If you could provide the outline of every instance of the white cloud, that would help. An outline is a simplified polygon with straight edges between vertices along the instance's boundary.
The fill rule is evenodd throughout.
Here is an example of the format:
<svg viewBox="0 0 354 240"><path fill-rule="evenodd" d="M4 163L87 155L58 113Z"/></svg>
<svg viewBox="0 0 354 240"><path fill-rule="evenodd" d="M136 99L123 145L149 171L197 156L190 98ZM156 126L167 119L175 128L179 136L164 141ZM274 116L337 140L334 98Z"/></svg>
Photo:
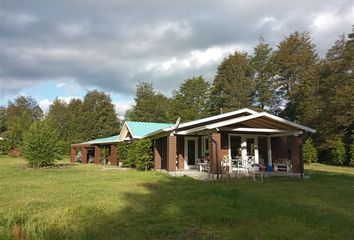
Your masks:
<svg viewBox="0 0 354 240"><path fill-rule="evenodd" d="M42 99L44 100L40 100L39 103L38 103L41 108L45 113L48 112L49 108L49 106L54 102L48 99Z"/></svg>
<svg viewBox="0 0 354 240"><path fill-rule="evenodd" d="M68 37L80 37L84 36L88 34L90 29L88 24L87 23L77 24L73 23L71 24L63 24L59 25L59 31L63 34Z"/></svg>

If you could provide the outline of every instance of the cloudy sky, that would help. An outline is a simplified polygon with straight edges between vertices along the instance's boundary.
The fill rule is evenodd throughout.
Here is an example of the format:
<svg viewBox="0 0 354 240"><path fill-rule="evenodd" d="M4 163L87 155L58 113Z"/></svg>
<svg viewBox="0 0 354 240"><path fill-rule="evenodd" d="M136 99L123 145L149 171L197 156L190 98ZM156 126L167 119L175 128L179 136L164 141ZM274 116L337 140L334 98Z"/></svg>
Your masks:
<svg viewBox="0 0 354 240"><path fill-rule="evenodd" d="M287 35L296 30L310 32L321 57L341 34L350 32L354 19L354 0L301 0L293 1L271 0L148 0L32 0L0 0L0 104L4 105L19 94L34 96L43 108L47 108L56 96L67 100L73 97L82 97L86 91L97 88L110 94L121 116L133 102L136 85L139 81L153 82L155 88L167 95L188 77L201 75L211 82L215 74L216 67L224 57L236 50L243 50L251 53L260 35L274 47Z"/></svg>

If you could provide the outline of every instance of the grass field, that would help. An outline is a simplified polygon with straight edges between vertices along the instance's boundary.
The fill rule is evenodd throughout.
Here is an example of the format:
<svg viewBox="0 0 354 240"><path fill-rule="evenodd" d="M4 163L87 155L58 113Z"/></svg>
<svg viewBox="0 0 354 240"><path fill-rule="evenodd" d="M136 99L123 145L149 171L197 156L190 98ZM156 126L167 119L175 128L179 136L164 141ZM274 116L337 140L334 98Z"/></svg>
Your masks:
<svg viewBox="0 0 354 240"><path fill-rule="evenodd" d="M12 239L12 232L15 224L21 225L28 239L189 239L354 239L354 169L334 170L330 167L319 165L307 166L310 179L303 180L286 178L267 178L263 183L245 179L237 179L211 183L196 180L184 177L174 178L160 173L150 172L103 170L101 166L85 165L68 166L63 169L28 169L22 159L13 159L1 157L0 165L0 239Z"/></svg>

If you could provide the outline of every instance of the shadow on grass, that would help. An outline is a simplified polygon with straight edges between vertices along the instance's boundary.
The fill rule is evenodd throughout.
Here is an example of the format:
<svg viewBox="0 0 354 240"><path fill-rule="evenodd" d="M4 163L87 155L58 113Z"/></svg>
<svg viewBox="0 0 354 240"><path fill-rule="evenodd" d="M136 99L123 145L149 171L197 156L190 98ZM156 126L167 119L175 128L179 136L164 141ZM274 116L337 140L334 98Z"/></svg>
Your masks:
<svg viewBox="0 0 354 240"><path fill-rule="evenodd" d="M235 180L212 183L203 182L185 177L174 178L165 176L159 183L141 182L137 184L145 190L141 192L126 192L121 199L124 203L122 207L117 209L113 206L106 208L92 206L88 207L84 205L72 210L73 222L63 226L48 225L34 226L31 232L31 239L233 239L237 238L246 239L275 239L334 238L349 239L352 230L342 231L340 236L335 232L352 227L353 213L347 215L330 209L314 209L312 203L303 202L297 203L290 197L297 192L289 193L289 191L301 189L302 180L287 179L283 185L281 178L274 180L268 178L264 184L255 183L248 179ZM294 185L294 189L283 190L276 187L284 185L290 187ZM282 194L290 196L287 197L276 197ZM344 181L354 181L353 177Z"/></svg>

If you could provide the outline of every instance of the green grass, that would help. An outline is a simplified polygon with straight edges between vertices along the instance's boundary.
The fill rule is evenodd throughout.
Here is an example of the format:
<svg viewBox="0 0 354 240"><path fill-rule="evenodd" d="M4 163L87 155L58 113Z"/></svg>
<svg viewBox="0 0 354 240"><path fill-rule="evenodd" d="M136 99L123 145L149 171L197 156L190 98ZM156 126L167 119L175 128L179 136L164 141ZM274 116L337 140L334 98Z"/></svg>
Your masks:
<svg viewBox="0 0 354 240"><path fill-rule="evenodd" d="M238 179L209 183L185 177L175 178L156 172L102 170L102 166L84 165L76 165L61 169L27 169L22 159L12 159L2 157L0 163L0 239L12 239L12 231L15 224L22 225L28 239L180 239L354 239L354 180L353 169L345 171L353 174L333 173L329 166L330 173L315 171L314 164L308 173L312 178L304 180L285 178L267 178L263 183L245 179Z"/></svg>

